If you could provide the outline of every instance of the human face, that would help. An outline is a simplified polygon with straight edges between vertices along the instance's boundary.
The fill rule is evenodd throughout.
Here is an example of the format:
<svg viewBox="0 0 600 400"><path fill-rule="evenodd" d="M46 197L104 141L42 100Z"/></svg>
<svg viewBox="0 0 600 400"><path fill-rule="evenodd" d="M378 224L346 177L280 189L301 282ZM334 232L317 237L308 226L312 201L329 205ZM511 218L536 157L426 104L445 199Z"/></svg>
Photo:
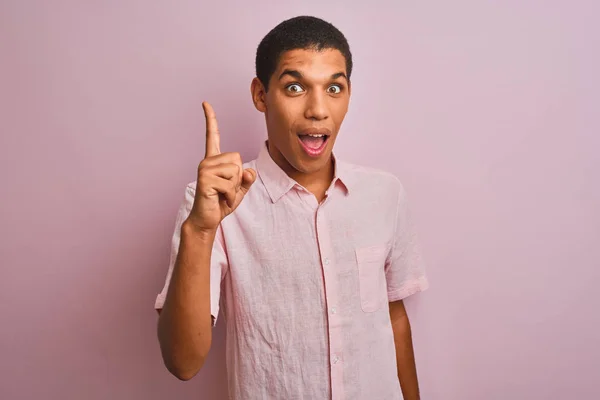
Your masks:
<svg viewBox="0 0 600 400"><path fill-rule="evenodd" d="M346 60L340 51L335 49L325 49L320 51L305 49L294 49L282 54L277 67L270 80L268 93L264 89L256 77L252 87L254 101L257 109L264 112L268 131L269 151L275 162L286 172L293 175L313 174L330 168L331 153L340 128L348 109L350 94L350 84L346 76Z"/></svg>

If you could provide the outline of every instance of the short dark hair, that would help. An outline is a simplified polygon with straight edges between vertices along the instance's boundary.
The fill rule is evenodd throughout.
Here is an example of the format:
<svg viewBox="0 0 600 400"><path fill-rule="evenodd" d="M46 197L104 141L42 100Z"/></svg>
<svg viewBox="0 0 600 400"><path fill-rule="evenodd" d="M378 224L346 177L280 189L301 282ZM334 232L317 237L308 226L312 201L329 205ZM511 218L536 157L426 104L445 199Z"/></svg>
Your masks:
<svg viewBox="0 0 600 400"><path fill-rule="evenodd" d="M269 80L276 69L281 55L287 51L297 49L312 49L319 51L326 49L338 49L346 59L346 73L349 80L352 69L352 57L348 43L342 32L330 23L318 18L310 16L299 16L281 22L264 37L257 48L255 65L256 69L256 75L268 92Z"/></svg>

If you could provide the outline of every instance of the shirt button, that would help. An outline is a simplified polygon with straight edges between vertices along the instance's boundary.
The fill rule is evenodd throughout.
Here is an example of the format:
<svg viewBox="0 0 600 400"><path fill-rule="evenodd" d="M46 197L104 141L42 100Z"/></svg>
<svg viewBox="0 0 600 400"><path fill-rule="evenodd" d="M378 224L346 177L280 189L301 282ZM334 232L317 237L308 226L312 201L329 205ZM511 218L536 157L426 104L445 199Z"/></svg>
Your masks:
<svg viewBox="0 0 600 400"><path fill-rule="evenodd" d="M338 356L335 356L333 360L333 363L336 364L337 364L339 360Z"/></svg>
<svg viewBox="0 0 600 400"><path fill-rule="evenodd" d="M331 308L331 313L334 314L336 314L336 308L334 307Z"/></svg>
<svg viewBox="0 0 600 400"><path fill-rule="evenodd" d="M326 264L324 265L329 265L330 263L330 262L329 258L325 258L324 263Z"/></svg>

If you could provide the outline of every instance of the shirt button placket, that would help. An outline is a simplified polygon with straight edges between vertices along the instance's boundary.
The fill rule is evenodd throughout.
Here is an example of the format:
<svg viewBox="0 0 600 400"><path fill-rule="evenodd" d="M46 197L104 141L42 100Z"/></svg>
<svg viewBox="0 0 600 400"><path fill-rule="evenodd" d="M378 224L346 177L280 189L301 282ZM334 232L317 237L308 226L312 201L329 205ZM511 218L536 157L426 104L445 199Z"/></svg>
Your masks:
<svg viewBox="0 0 600 400"><path fill-rule="evenodd" d="M335 305L338 304L339 299L338 294L338 283L336 279L335 269L333 265L333 248L329 234L328 226L323 207L324 203L317 210L317 238L322 261L325 290L325 296L326 306L329 311L328 316L328 329L330 349L331 381L331 391L333 400L339 400L343 399L343 377L342 346L341 317Z"/></svg>

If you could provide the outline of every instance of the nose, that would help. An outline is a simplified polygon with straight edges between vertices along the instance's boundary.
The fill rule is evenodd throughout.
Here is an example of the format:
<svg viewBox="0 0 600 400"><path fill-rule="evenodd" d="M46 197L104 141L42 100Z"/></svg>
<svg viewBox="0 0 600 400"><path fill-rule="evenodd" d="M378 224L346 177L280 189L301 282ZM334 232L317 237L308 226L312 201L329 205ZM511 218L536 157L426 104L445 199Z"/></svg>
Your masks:
<svg viewBox="0 0 600 400"><path fill-rule="evenodd" d="M325 97L325 95L314 91L307 98L305 113L305 118L318 121L328 118L329 114Z"/></svg>

